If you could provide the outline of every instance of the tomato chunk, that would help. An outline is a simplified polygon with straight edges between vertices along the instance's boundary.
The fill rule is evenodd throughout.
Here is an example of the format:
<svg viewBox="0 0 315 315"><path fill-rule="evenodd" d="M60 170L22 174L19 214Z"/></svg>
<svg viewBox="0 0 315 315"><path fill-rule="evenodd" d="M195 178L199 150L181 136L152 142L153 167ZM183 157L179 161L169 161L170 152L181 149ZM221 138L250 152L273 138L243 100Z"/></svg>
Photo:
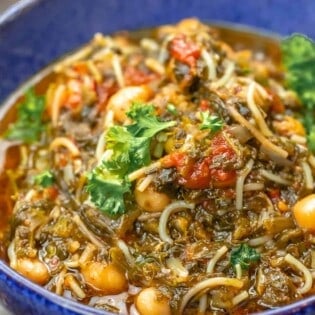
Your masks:
<svg viewBox="0 0 315 315"><path fill-rule="evenodd" d="M211 148L212 146L211 155L198 160L193 159L183 152L175 152L167 156L162 159L162 166L167 168L174 167L176 168L180 177L179 178L178 183L189 189L205 189L211 186L218 188L224 188L229 187L235 184L237 175L235 170L226 170L220 165L216 166L217 162L214 160L218 158L226 160L230 160L235 158L236 154L221 134L213 138Z"/></svg>
<svg viewBox="0 0 315 315"><path fill-rule="evenodd" d="M173 38L173 39L170 43L169 49L172 56L174 58L179 61L188 65L193 68L196 64L197 59L200 57L201 53L200 49L192 40L188 39L185 35L181 34L180 34Z"/></svg>

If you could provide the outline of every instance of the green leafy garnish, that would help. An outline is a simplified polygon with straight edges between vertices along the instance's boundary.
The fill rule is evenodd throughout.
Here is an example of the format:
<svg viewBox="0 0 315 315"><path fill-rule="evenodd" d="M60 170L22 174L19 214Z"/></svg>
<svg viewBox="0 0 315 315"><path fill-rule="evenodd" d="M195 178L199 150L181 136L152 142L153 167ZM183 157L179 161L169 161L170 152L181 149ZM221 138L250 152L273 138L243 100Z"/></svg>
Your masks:
<svg viewBox="0 0 315 315"><path fill-rule="evenodd" d="M88 175L88 181L87 190L90 195L92 202L102 211L111 216L115 216L120 215L126 212L124 200L124 195L130 191L131 185L128 179L128 174L150 163L151 161L150 150L151 140L156 134L165 129L174 126L176 122L161 122L155 115L153 106L147 104L135 103L126 115L133 120L133 124L126 126L114 126L109 129L106 134L106 147L111 153L110 157L102 162L99 166L95 167Z"/></svg>
<svg viewBox="0 0 315 315"><path fill-rule="evenodd" d="M44 97L40 96L36 96L32 89L25 93L25 101L19 106L18 110L17 121L10 125L5 137L10 140L20 140L26 143L31 143L39 139L41 134L44 129L44 125L42 121L42 116L45 108L45 104Z"/></svg>
<svg viewBox="0 0 315 315"><path fill-rule="evenodd" d="M46 171L42 173L35 176L35 184L41 186L45 188L52 186L55 180L53 173L50 171Z"/></svg>
<svg viewBox="0 0 315 315"><path fill-rule="evenodd" d="M150 163L151 160L150 155L150 137L136 137L127 130L129 126L125 127L121 126L114 126L110 128L106 135L106 139L107 149L111 149L113 153L110 160L103 162L108 170L117 175L122 176Z"/></svg>
<svg viewBox="0 0 315 315"><path fill-rule="evenodd" d="M168 103L167 106L167 111L175 116L179 115L178 114L177 108L175 107L176 106L170 103Z"/></svg>
<svg viewBox="0 0 315 315"><path fill-rule="evenodd" d="M260 254L253 248L252 248L248 245L243 243L238 247L233 249L231 253L230 259L230 263L233 265L234 269L236 265L240 265L243 270L247 270L249 267L251 263L256 262L260 259Z"/></svg>
<svg viewBox="0 0 315 315"><path fill-rule="evenodd" d="M281 47L282 51L282 57L283 63L287 71L286 76L286 82L288 87L297 93L298 97L305 107L304 108L304 125L307 131L309 148L315 153L315 84L315 44L312 40L301 34L295 34L290 37L282 41Z"/></svg>
<svg viewBox="0 0 315 315"><path fill-rule="evenodd" d="M163 122L158 120L154 113L154 107L151 105L142 106L144 105L141 103L134 103L131 108L131 109L127 114L127 116L135 121L135 123L131 125L127 126L127 130L135 137L145 137L149 138L154 136L159 132L167 128L174 126L177 123L173 121Z"/></svg>
<svg viewBox="0 0 315 315"><path fill-rule="evenodd" d="M107 171L106 166L103 164L94 169L88 176L88 183L87 190L90 194L91 200L99 209L112 216L120 215L126 212L124 201L124 194L130 192L130 183L127 179L123 179L118 176L113 176L111 172Z"/></svg>
<svg viewBox="0 0 315 315"><path fill-rule="evenodd" d="M211 115L209 111L203 111L205 112L200 112L201 122L200 127L199 125L200 130L203 130L208 129L212 132L214 133L222 129L223 125L223 121L217 116L215 115Z"/></svg>

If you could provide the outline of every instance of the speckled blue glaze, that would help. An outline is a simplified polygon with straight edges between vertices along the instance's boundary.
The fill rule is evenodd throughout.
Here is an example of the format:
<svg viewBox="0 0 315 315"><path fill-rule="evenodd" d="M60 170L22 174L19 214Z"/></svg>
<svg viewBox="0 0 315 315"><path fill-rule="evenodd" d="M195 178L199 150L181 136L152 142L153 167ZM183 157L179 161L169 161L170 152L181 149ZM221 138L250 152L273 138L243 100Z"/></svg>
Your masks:
<svg viewBox="0 0 315 315"><path fill-rule="evenodd" d="M91 38L94 33L98 31L109 33L121 29L134 29L153 26L159 24L173 22L185 17L194 16L207 21L226 21L254 26L284 35L294 32L304 33L315 39L315 1L311 0L159 0L22 0L17 6L13 7L0 17L0 102L4 100L16 87L37 71L64 53L77 47ZM0 261L0 299L14 314L37 315L43 315L110 314L103 311L93 309L55 295L30 282L14 272L4 263ZM315 296L280 309L264 312L264 315L283 315L287 314L306 315L315 315Z"/></svg>

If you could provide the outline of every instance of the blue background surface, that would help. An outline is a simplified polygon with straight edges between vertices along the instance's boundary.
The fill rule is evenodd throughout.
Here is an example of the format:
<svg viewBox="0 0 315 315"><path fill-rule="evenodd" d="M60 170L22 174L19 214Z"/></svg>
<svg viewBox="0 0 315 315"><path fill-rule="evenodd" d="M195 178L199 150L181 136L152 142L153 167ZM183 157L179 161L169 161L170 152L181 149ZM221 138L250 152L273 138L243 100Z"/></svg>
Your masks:
<svg viewBox="0 0 315 315"><path fill-rule="evenodd" d="M22 0L19 5L12 9L0 18L0 103L23 81L58 57L88 41L95 32L109 33L122 29L134 29L153 26L159 24L174 22L182 18L194 16L206 21L229 21L257 27L285 35L295 32L301 32L315 39L315 0L310 0ZM96 310L89 310L85 307L56 296L44 290L13 272L10 268L0 261L0 300L5 304L16 314L37 314L41 315L58 314L106 314ZM287 306L280 311L275 310L264 314L283 314L311 315L315 314L315 296L291 306Z"/></svg>
<svg viewBox="0 0 315 315"><path fill-rule="evenodd" d="M108 33L121 29L133 29L151 26L164 23L174 22L184 17L195 16L205 20L214 20L235 22L259 27L285 35L294 32L301 32L315 38L314 16L315 8L315 1L309 0L157 0L25 0L31 3L31 9L24 9L17 18L10 22L3 22L0 26L0 102L22 82L32 74L59 56L87 41L97 31Z"/></svg>

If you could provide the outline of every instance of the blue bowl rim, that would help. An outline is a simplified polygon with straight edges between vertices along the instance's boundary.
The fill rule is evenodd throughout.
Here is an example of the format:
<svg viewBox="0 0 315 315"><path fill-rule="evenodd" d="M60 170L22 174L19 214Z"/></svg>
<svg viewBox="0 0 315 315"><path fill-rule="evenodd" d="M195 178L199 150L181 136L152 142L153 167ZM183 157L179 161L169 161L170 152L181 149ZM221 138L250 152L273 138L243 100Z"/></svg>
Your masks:
<svg viewBox="0 0 315 315"><path fill-rule="evenodd" d="M98 315L111 315L113 314L103 310L99 310L90 306L82 304L78 302L58 295L32 282L18 273L8 266L5 262L0 260L0 270L5 276L29 290L46 299L50 302L71 311L73 311L83 315L93 314ZM16 3L5 10L0 16L0 28L6 24L14 21L22 13L43 0L21 0ZM314 295L285 306L268 310L262 312L251 314L253 315L257 314L266 315L277 315L292 314L303 309L308 306L315 305L315 295ZM212 21L214 25L218 25L233 26L249 32L258 32L264 36L278 39L282 38L279 34L263 29L251 26L248 26L240 24L218 21ZM7 106L1 106L1 112L11 105L13 101L17 99L19 93L24 85L21 85L15 92L11 93L7 99L5 99L2 105L9 105ZM39 74L46 71L51 67L47 66L39 72ZM33 75L31 78L25 81L26 86L32 79L36 80Z"/></svg>

